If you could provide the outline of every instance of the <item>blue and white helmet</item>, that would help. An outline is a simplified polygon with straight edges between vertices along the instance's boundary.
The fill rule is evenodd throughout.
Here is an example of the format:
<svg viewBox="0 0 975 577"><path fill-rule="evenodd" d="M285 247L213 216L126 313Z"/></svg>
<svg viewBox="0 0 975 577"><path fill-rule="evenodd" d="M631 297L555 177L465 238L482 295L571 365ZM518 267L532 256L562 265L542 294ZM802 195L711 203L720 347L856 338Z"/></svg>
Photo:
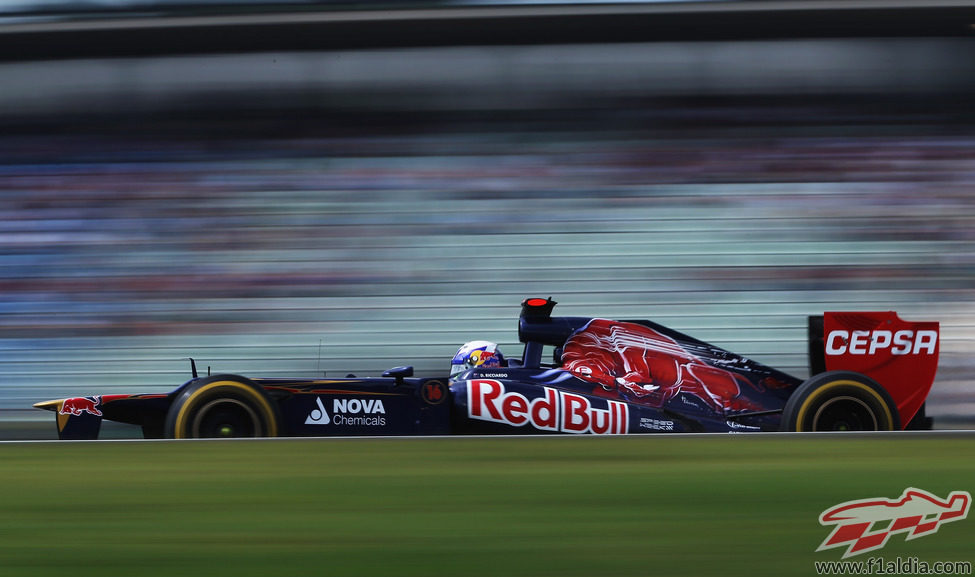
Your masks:
<svg viewBox="0 0 975 577"><path fill-rule="evenodd" d="M500 367L504 366L504 359L497 344L487 341L471 341L463 345L456 353L451 362L451 369L450 376L452 377L467 370L478 367Z"/></svg>

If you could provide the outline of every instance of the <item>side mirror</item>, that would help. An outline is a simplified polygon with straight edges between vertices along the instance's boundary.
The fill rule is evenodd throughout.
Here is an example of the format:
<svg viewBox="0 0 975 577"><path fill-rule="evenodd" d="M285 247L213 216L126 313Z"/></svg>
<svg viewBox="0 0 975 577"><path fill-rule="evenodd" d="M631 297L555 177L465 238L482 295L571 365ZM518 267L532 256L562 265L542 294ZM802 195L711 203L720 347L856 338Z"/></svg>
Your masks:
<svg viewBox="0 0 975 577"><path fill-rule="evenodd" d="M396 385L402 385L405 378L413 376L414 372L413 366L403 366L392 368L382 373L382 377L387 378L396 378Z"/></svg>

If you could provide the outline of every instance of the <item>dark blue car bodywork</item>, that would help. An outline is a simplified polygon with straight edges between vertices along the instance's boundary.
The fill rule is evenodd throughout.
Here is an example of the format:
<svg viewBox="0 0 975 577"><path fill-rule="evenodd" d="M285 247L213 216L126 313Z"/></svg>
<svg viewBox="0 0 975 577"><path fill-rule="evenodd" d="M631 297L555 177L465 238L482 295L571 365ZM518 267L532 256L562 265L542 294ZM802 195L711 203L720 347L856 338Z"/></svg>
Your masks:
<svg viewBox="0 0 975 577"><path fill-rule="evenodd" d="M96 439L102 419L140 425L145 437L346 436L585 433L610 434L702 432L776 431L783 428L783 413L803 380L650 321L608 321L586 317L552 317L552 299L529 299L523 302L518 331L525 352L502 368L474 368L454 377L416 378L411 367L394 368L377 378L305 379L251 379L235 375L195 376L169 394L96 396L48 401L34 406L57 412L59 439ZM831 428L866 428L862 409L854 403ZM822 335L811 334L813 375L820 371ZM872 428L901 428L895 411L890 425Z"/></svg>

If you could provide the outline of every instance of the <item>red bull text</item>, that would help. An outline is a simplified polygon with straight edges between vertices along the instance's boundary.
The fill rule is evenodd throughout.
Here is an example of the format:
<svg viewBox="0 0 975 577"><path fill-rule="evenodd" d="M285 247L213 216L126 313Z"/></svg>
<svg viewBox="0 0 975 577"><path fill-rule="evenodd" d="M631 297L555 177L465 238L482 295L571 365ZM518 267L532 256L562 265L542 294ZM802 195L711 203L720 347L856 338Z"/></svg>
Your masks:
<svg viewBox="0 0 975 577"><path fill-rule="evenodd" d="M594 408L587 397L543 386L543 396L530 400L518 392L506 392L504 385L496 380L478 379L467 382L468 415L474 419L502 423L518 427L529 425L543 431L583 434L628 434L628 408L626 404L608 400L606 409Z"/></svg>

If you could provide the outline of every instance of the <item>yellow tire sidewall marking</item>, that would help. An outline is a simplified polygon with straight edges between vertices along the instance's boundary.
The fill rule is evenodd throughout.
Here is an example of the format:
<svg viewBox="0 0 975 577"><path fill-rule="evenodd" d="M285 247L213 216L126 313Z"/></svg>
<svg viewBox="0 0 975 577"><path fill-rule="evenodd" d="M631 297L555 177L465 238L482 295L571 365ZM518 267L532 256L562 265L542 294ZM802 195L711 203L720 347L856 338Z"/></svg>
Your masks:
<svg viewBox="0 0 975 577"><path fill-rule="evenodd" d="M812 393L802 404L798 412L796 422L796 430L801 431L807 413L812 405L823 395L840 386L849 386L863 391L867 393L878 402L883 409L887 419L886 422L892 429L894 421L888 405L881 395L871 387L863 383L852 380L837 380L829 382Z"/></svg>
<svg viewBox="0 0 975 577"><path fill-rule="evenodd" d="M215 388L222 387L228 387L244 394L244 396L256 402L260 407L268 422L267 436L272 437L277 436L277 425L273 409L267 400L252 387L236 381L217 381L207 384L194 391L183 404L177 416L174 431L175 438L185 438L184 431L186 416L201 395Z"/></svg>

